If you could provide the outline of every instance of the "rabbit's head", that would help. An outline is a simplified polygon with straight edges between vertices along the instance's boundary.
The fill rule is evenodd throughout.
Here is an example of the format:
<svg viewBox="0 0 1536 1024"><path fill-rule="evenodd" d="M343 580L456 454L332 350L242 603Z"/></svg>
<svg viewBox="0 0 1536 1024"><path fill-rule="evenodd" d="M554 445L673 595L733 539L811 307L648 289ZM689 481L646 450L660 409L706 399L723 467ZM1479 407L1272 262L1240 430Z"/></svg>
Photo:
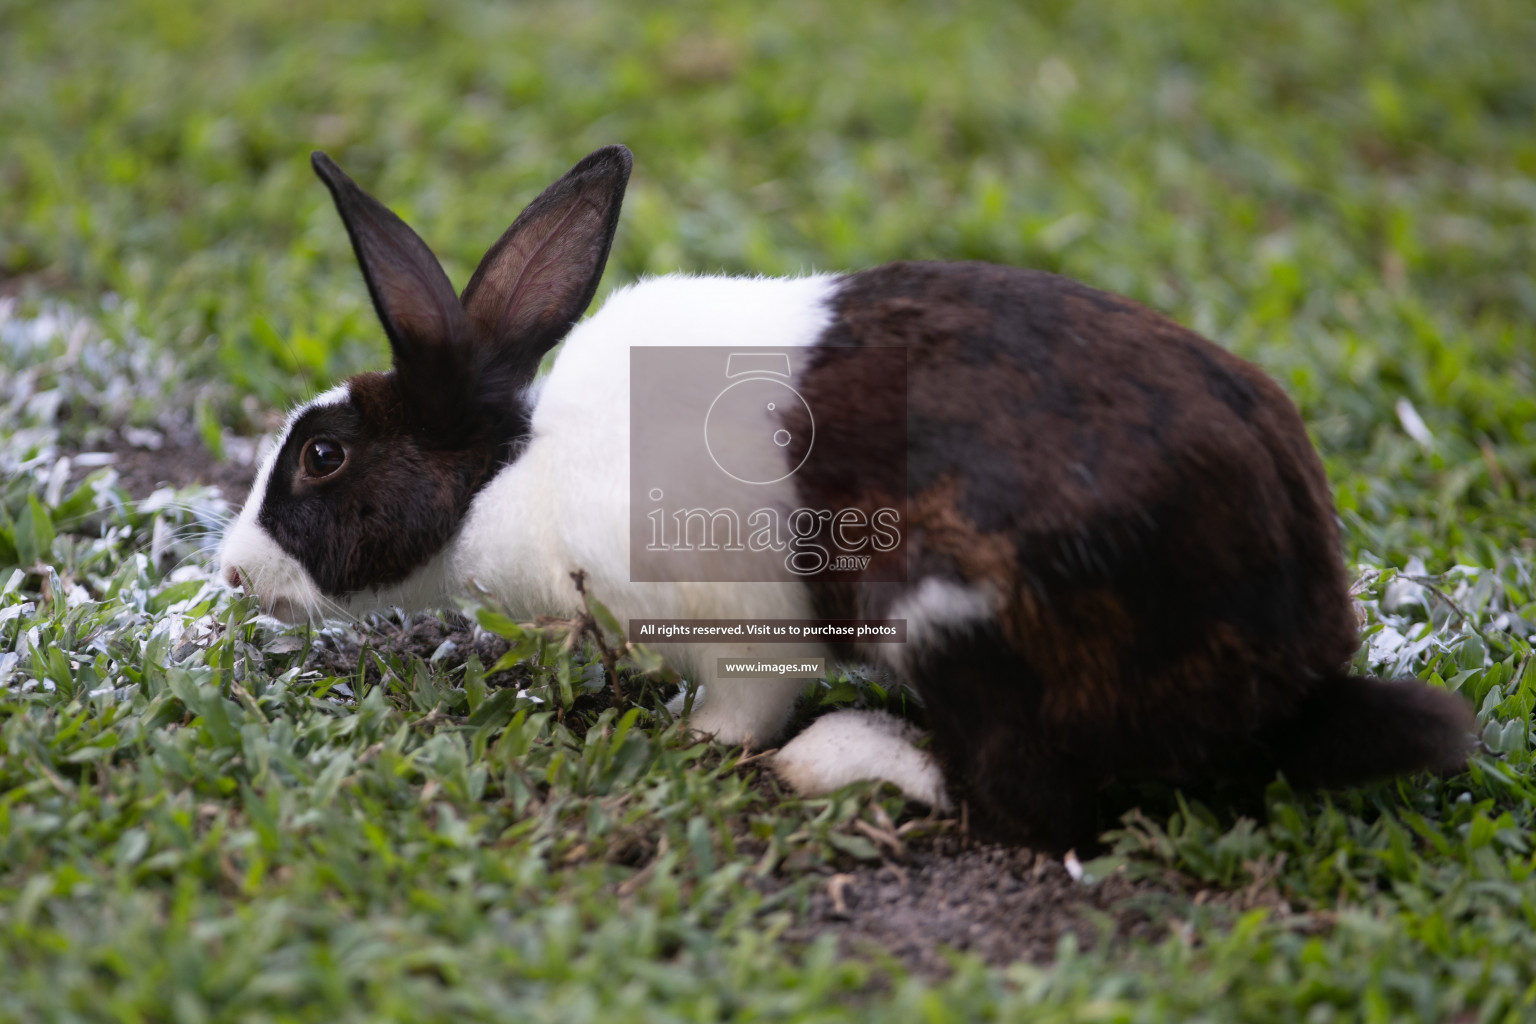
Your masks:
<svg viewBox="0 0 1536 1024"><path fill-rule="evenodd" d="M287 620L318 619L335 610L382 601L357 601L360 595L396 595L415 586L431 588L432 563L456 531L474 496L500 468L515 459L530 422L528 390L543 356L566 335L593 297L608 256L632 162L627 148L612 145L591 153L529 205L487 253L460 297L426 244L402 220L356 185L325 153L314 153L313 166L334 197L391 346L393 370L354 377L295 411L263 464L244 508L221 545L221 572L232 585L250 587L266 611Z"/></svg>

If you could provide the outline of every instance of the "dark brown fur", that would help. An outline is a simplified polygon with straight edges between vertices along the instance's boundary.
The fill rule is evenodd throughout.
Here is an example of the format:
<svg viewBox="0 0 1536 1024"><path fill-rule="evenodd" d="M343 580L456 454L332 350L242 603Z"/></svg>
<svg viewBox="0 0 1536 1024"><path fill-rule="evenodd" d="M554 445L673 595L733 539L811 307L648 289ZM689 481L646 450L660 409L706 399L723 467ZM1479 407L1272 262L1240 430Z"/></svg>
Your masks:
<svg viewBox="0 0 1536 1024"><path fill-rule="evenodd" d="M870 424L866 446L838 446L852 457L796 478L810 507L866 504L905 479L909 509L906 586L820 584L820 611L831 616L888 617L896 600L929 577L996 588L1003 606L995 620L915 655L909 678L924 700L953 795L968 801L981 826L1005 838L1063 848L1092 838L1096 790L1110 781L1261 779L1281 768L1306 783L1345 784L1422 767L1449 768L1464 760L1469 716L1458 698L1417 684L1354 680L1341 674L1358 643L1331 494L1298 412L1280 388L1258 369L1157 313L1053 275L984 264L895 264L847 277L833 304L834 319L800 386L809 406L841 420ZM892 396L839 350L897 346L907 350L906 457L899 473L878 435L892 415Z"/></svg>
<svg viewBox="0 0 1536 1024"><path fill-rule="evenodd" d="M363 374L348 380L349 402L315 406L304 412L295 422L269 476L258 520L278 544L298 558L324 593L338 595L400 583L443 548L462 519L472 498L509 456L509 446L526 433L526 410L514 395L501 416L471 433L456 430L453 438L443 438L430 428L399 387L397 372ZM349 458L340 472L322 481L309 481L300 466L303 448L318 437L345 445Z"/></svg>

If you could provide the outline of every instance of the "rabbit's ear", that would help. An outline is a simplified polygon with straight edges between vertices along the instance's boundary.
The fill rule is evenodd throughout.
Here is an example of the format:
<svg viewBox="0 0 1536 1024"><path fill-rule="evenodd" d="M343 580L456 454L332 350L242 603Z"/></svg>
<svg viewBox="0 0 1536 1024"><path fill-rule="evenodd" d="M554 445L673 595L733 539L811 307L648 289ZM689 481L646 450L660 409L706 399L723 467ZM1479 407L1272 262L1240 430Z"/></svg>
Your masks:
<svg viewBox="0 0 1536 1024"><path fill-rule="evenodd" d="M447 277L431 250L407 224L372 196L365 192L322 151L312 153L312 166L331 193L349 235L374 304L391 343L397 366L417 366L433 362L433 353L445 347L457 347L469 341L469 323Z"/></svg>
<svg viewBox="0 0 1536 1024"><path fill-rule="evenodd" d="M589 304L595 292L608 257L632 163L630 150L615 144L592 152L533 201L487 253L462 294L462 305L481 338L488 339L499 349L497 356L521 381L531 380L543 355L562 339Z"/></svg>

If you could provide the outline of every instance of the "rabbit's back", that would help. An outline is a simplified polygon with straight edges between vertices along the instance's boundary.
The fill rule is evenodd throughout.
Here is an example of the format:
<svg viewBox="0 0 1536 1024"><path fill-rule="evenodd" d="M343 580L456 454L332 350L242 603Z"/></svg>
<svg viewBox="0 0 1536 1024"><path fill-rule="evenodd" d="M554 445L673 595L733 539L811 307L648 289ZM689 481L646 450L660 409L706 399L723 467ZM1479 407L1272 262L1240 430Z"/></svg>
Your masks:
<svg viewBox="0 0 1536 1024"><path fill-rule="evenodd" d="M892 264L844 278L832 302L833 318L801 384L821 433L865 439L840 462L808 462L798 481L811 507L857 507L904 485L908 514L905 584L819 585L820 606L826 614L907 618L915 644L994 643L1017 659L991 693L942 698L993 702L1011 690L1053 725L1057 741L1105 764L1177 768L1292 711L1315 680L1344 664L1356 643L1333 508L1323 469L1293 404L1262 371L1138 304L1045 273L979 264ZM870 379L849 350L901 346L907 353L905 396ZM905 409L905 452L891 452L882 423ZM923 651L891 649L892 660L922 660Z"/></svg>

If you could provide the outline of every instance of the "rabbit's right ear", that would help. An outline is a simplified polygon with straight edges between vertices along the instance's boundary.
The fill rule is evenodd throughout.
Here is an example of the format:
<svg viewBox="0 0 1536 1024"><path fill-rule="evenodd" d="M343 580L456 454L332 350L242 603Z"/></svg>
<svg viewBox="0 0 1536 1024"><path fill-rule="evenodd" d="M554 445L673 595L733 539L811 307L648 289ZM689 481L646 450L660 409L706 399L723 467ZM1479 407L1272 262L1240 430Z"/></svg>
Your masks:
<svg viewBox="0 0 1536 1024"><path fill-rule="evenodd" d="M486 254L461 296L463 307L481 339L489 340L496 349L495 361L517 381L531 381L544 354L563 338L585 310L594 295L608 257L632 164L631 152L620 144L593 151L533 201Z"/></svg>

